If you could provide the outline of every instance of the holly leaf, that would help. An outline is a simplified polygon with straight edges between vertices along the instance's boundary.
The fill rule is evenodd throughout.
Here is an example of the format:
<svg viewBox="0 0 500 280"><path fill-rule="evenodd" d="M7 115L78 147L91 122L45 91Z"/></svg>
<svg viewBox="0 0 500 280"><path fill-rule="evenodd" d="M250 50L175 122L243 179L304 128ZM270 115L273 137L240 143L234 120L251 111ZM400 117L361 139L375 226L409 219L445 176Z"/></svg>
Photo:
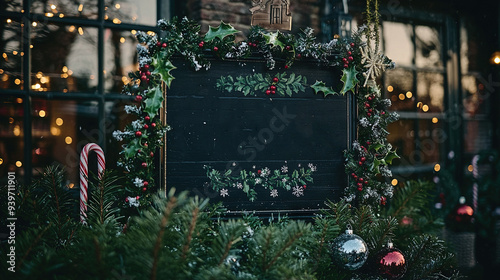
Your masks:
<svg viewBox="0 0 500 280"><path fill-rule="evenodd" d="M163 97L163 93L160 88L157 86L155 88L148 90L150 91L146 94L147 98L144 103L145 103L145 107L144 107L143 111L147 113L150 118L154 118L157 114L159 109L162 107L162 103L164 99Z"/></svg>
<svg viewBox="0 0 500 280"><path fill-rule="evenodd" d="M354 91L355 87L359 81L357 77L358 72L355 68L355 67L351 67L347 69L343 69L343 75L341 79L341 80L344 84L340 92L343 95L349 91L351 91L355 93Z"/></svg>
<svg viewBox="0 0 500 280"><path fill-rule="evenodd" d="M283 51L285 44L279 40L278 35L279 37L279 31L272 33L263 34L263 36L265 39L267 44L271 45L273 47L278 47Z"/></svg>
<svg viewBox="0 0 500 280"><path fill-rule="evenodd" d="M222 21L221 20L220 26L216 27L209 26L209 30L206 34L204 38L205 41L208 42L213 40L218 37L221 41L227 36L240 32L232 27L230 24L227 24Z"/></svg>
<svg viewBox="0 0 500 280"><path fill-rule="evenodd" d="M396 151L392 150L394 151L391 151L386 155L384 159L387 164L392 164L393 159L397 158L401 158L397 155Z"/></svg>
<svg viewBox="0 0 500 280"><path fill-rule="evenodd" d="M139 138L135 138L130 141L123 150L124 153L126 158L132 158L137 156L137 153L140 148L140 143Z"/></svg>
<svg viewBox="0 0 500 280"><path fill-rule="evenodd" d="M168 60L166 60L166 62L161 62L165 60L160 59L162 58L153 57L152 61L152 65L156 68L155 69L152 73L153 74L158 74L160 75L162 80L166 83L169 88L171 83L175 78L170 74L170 71L176 69L176 67Z"/></svg>
<svg viewBox="0 0 500 280"><path fill-rule="evenodd" d="M325 97L329 95L332 95L337 94L331 87L327 87L326 84L322 81L316 81L315 84L314 84L310 86L314 91L315 95L316 94L320 92L323 92L324 96Z"/></svg>

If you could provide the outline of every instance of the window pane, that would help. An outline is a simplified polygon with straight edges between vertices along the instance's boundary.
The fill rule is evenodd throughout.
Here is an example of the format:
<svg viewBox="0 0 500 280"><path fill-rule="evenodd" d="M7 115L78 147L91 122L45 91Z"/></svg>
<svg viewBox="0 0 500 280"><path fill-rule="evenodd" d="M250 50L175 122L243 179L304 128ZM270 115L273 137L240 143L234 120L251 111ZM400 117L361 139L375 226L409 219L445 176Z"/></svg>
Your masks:
<svg viewBox="0 0 500 280"><path fill-rule="evenodd" d="M11 0L9 1L5 1L6 7L6 11L21 12L22 10L22 0Z"/></svg>
<svg viewBox="0 0 500 280"><path fill-rule="evenodd" d="M464 112L466 116L472 117L478 114L490 114L490 107L487 101L490 97L489 97L484 85L478 80L476 76L472 75L463 75L462 78L463 97L464 97L463 103L464 107Z"/></svg>
<svg viewBox="0 0 500 280"><path fill-rule="evenodd" d="M24 143L23 138L24 134L23 125L24 125L23 118L24 113L23 106L23 98L5 97L1 97L0 116L0 172L2 179L9 172L16 172L16 179L21 180L24 175L23 163L24 151Z"/></svg>
<svg viewBox="0 0 500 280"><path fill-rule="evenodd" d="M106 141L106 155L111 159L115 159L109 161L109 166L107 162L107 166L110 168L116 168L116 162L122 149L123 142L118 142L112 135L113 132L117 130L123 131L126 125L127 125L137 118L133 115L125 113L124 106L127 105L136 105L138 104L132 101L116 100L118 101L110 101L106 102L105 109L105 113Z"/></svg>
<svg viewBox="0 0 500 280"><path fill-rule="evenodd" d="M434 164L439 162L440 156L440 145L444 143L447 139L446 133L441 126L442 121L435 117L430 120L419 120L419 126L418 137L420 142L419 143L419 147L417 149L423 164Z"/></svg>
<svg viewBox="0 0 500 280"><path fill-rule="evenodd" d="M415 141L414 120L400 120L393 123L388 126L388 130L390 133L387 139L396 150L401 159L396 160L393 162L394 166L407 165L413 165L418 164L421 162L419 158L415 158L416 154L415 149Z"/></svg>
<svg viewBox="0 0 500 280"><path fill-rule="evenodd" d="M118 93L122 91L123 86L129 82L128 73L138 69L136 49L137 43L138 43L134 35L136 31L123 31L108 29L106 29L105 34L105 88L107 92L113 92Z"/></svg>
<svg viewBox="0 0 500 280"><path fill-rule="evenodd" d="M410 66L412 65L413 57L414 50L412 40L413 33L411 25L395 22L383 22L383 26L385 54L391 59L396 62L397 65Z"/></svg>
<svg viewBox="0 0 500 280"><path fill-rule="evenodd" d="M23 47L23 30L20 22L16 22L8 18L6 23L0 23L4 25L4 30L1 38L2 42L0 45L0 51L2 55L0 59L0 88L5 89L23 89L22 67L24 54L22 47Z"/></svg>
<svg viewBox="0 0 500 280"><path fill-rule="evenodd" d="M94 93L98 85L97 40L97 29L93 28L76 26L68 26L49 23L51 24L38 24L36 28L33 28L32 39L33 48L32 51L32 82L31 89L35 91L89 92Z"/></svg>
<svg viewBox="0 0 500 280"><path fill-rule="evenodd" d="M466 153L474 154L479 152L483 150L491 149L492 130L491 123L487 121L470 120L468 121L464 121L464 149Z"/></svg>
<svg viewBox="0 0 500 280"><path fill-rule="evenodd" d="M147 25L156 26L156 0L144 0L140 1L128 0L105 0L105 19L117 24L124 23L129 23Z"/></svg>
<svg viewBox="0 0 500 280"><path fill-rule="evenodd" d="M64 167L67 173L68 184L72 183L74 187L78 187L79 169L79 154L83 147L88 143L97 143L99 140L98 117L98 106L96 101L86 101L82 102L69 100L47 100L34 97L32 109L33 157L33 166L37 171L41 170L46 166L54 163L59 164Z"/></svg>
<svg viewBox="0 0 500 280"><path fill-rule="evenodd" d="M418 110L421 112L442 112L444 109L444 79L443 74L439 73L425 72L419 72L417 75L417 91L419 104L417 104Z"/></svg>
<svg viewBox="0 0 500 280"><path fill-rule="evenodd" d="M32 13L43 14L48 17L57 17L61 18L66 17L78 17L92 19L97 19L98 11L97 0L81 0L77 1L59 0L43 1L39 0L33 2L31 9Z"/></svg>
<svg viewBox="0 0 500 280"><path fill-rule="evenodd" d="M395 68L397 69L387 71L385 77L385 81L386 85L385 89L387 93L388 98L390 98L392 102L391 110L400 111L414 111L416 106L415 101L414 103L415 97L413 91L413 75L412 71L407 70L399 68Z"/></svg>
<svg viewBox="0 0 500 280"><path fill-rule="evenodd" d="M438 29L433 27L427 26L421 26L417 25L415 28L416 57L416 67L441 67L443 66L442 62L440 37Z"/></svg>

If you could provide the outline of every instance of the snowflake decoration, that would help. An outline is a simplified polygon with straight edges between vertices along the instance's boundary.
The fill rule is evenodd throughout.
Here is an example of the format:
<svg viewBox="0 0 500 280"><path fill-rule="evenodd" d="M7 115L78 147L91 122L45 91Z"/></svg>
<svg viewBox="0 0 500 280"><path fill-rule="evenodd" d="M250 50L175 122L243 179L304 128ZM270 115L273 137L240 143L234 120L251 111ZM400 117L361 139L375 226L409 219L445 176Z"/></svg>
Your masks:
<svg viewBox="0 0 500 280"><path fill-rule="evenodd" d="M317 171L317 168L314 164L310 163L309 162L308 166L311 170L311 172L313 172Z"/></svg>
<svg viewBox="0 0 500 280"><path fill-rule="evenodd" d="M366 86L368 80L374 80L387 68L391 68L393 64L389 63L384 63L385 56L376 50L372 49L368 44L364 47L360 47L361 55L362 55L361 64L364 64L364 66L368 70L362 74L365 78L364 86Z"/></svg>
<svg viewBox="0 0 500 280"><path fill-rule="evenodd" d="M270 196L274 198L278 196L278 193L277 189L273 189L272 191L271 189Z"/></svg>
<svg viewBox="0 0 500 280"><path fill-rule="evenodd" d="M262 179L260 178L256 178L255 180L255 184L261 184L262 183Z"/></svg>
<svg viewBox="0 0 500 280"><path fill-rule="evenodd" d="M282 166L281 169L282 174L283 173L287 173L288 171L288 166Z"/></svg>
<svg viewBox="0 0 500 280"><path fill-rule="evenodd" d="M238 182L236 185L236 186L238 189L242 189L243 187L242 183ZM227 190L226 191L227 193Z"/></svg>
<svg viewBox="0 0 500 280"><path fill-rule="evenodd" d="M287 178L282 178L282 182L285 183L287 182Z"/></svg>
<svg viewBox="0 0 500 280"><path fill-rule="evenodd" d="M294 188L293 186L293 190L292 194L296 196L297 197L302 196L305 194L303 193L304 189L303 188L299 186L295 186Z"/></svg>
<svg viewBox="0 0 500 280"><path fill-rule="evenodd" d="M266 167L261 171L261 175L259 176L264 177L265 177L269 175L270 175L270 169L267 167Z"/></svg>
<svg viewBox="0 0 500 280"><path fill-rule="evenodd" d="M228 190L223 188L222 190L221 188L220 195L220 196L224 197L229 196L228 191Z"/></svg>
<svg viewBox="0 0 500 280"><path fill-rule="evenodd" d="M139 207L140 205L139 199L136 198L138 197L130 197L130 196L126 198L126 201L128 201L130 207Z"/></svg>
<svg viewBox="0 0 500 280"><path fill-rule="evenodd" d="M136 177L133 182L133 184L137 187L142 187L143 185L143 180L137 177Z"/></svg>

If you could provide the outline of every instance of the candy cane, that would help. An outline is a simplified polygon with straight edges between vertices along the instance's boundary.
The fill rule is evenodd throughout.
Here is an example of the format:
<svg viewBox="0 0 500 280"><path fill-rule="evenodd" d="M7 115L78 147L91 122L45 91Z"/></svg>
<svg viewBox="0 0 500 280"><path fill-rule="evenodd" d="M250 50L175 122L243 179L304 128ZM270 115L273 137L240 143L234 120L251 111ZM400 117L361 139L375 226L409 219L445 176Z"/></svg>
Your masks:
<svg viewBox="0 0 500 280"><path fill-rule="evenodd" d="M473 183L473 188L472 192L473 200L472 198L474 212L476 212L478 205L478 185L477 181ZM472 160L473 173L473 177L474 179L478 179L479 175L478 164L479 159L479 155L475 155Z"/></svg>
<svg viewBox="0 0 500 280"><path fill-rule="evenodd" d="M85 145L81 152L80 157L80 218L82 223L85 223L87 207L88 195L87 197L88 181L88 156L89 152L93 150L96 152L98 161L98 176L100 179L105 168L105 159L103 151L100 146L94 143L90 143Z"/></svg>

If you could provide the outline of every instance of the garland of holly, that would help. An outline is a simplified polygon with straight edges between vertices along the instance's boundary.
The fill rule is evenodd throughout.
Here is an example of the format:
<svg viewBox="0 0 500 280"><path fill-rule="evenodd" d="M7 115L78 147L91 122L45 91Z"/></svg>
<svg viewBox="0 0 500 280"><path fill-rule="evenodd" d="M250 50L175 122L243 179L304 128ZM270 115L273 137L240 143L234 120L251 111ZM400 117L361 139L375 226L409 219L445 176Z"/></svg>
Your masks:
<svg viewBox="0 0 500 280"><path fill-rule="evenodd" d="M203 37L199 35L200 25L183 17L181 21L175 18L170 21L159 20L158 25L162 35L137 32L138 45L139 71L129 74L132 82L124 87L123 94L135 96L136 105L125 106L126 113L137 115L137 119L130 124L122 131L116 131L112 134L117 140L124 142L119 165L125 169L128 183L126 187L128 194L124 201L129 207L138 207L150 204L152 190L157 188L153 177L155 152L161 148L164 135L170 126L161 123L159 115L164 100L162 87L170 87L174 77L170 72L176 68L171 61L172 56L179 55L186 59L196 71L210 69L209 56L219 59L235 59L258 55L265 57L269 69L279 68L286 71L298 60L313 60L324 66L343 68L341 80L344 84L338 94L358 93L359 118L358 123L358 140L354 142L351 149L345 152L346 160L346 172L352 177L345 191L346 199L350 201L356 200L363 203L385 203L385 199L392 195L392 187L387 180L392 176L388 166L397 155L386 141L387 131L387 124L395 120L397 115L387 112L390 101L381 99L380 90L373 81L376 76L387 67L393 66L388 58L373 51L361 38L370 31L363 26L350 38L334 39L327 43L317 43L312 29L307 28L296 39L295 35L278 32L269 32L255 26L251 29L247 41L235 42L234 34L239 32L230 25L222 22L218 27L211 27ZM285 72L278 77L254 77L236 78L235 88L230 86L232 77L221 77L217 84L220 89L228 91L242 91L245 95L255 93L246 89L250 84L267 94L277 93L290 96L297 91L302 91L306 83L304 79L291 73L287 77ZM336 93L320 80L311 86L315 93L322 92L326 96ZM291 82L285 86L283 82Z"/></svg>

